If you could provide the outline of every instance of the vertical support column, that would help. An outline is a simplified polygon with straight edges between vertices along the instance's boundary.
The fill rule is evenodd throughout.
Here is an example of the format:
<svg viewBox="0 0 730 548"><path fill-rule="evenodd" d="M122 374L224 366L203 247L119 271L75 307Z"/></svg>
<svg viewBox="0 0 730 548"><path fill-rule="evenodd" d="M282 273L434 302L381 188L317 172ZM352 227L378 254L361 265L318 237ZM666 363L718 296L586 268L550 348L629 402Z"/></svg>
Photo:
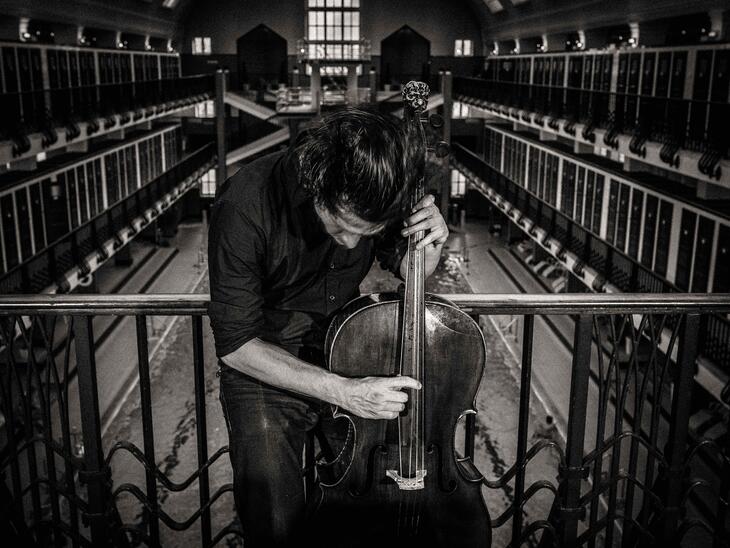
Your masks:
<svg viewBox="0 0 730 548"><path fill-rule="evenodd" d="M94 350L92 316L74 316L73 327L76 355L84 455L84 469L79 478L87 485L88 509L84 514L91 531L91 542L96 546L110 545L112 541L109 526L110 522L108 510L111 492L107 468L103 453L101 437L101 423L98 400L98 390Z"/></svg>
<svg viewBox="0 0 730 548"><path fill-rule="evenodd" d="M559 491L560 501L560 513L558 518L561 541L560 546L571 547L576 546L578 523L585 514L585 508L580 503L581 481L587 477L588 468L583 466L583 459L588 391L590 372L590 363L592 339L592 315L582 314L577 321L574 338L567 436L566 445L565 464L561 466Z"/></svg>
<svg viewBox="0 0 730 548"><path fill-rule="evenodd" d="M353 64L347 64L347 77L346 100L349 105L357 105L359 102L358 83L357 66Z"/></svg>
<svg viewBox="0 0 730 548"><path fill-rule="evenodd" d="M311 88L311 102L312 110L319 111L321 88L321 78L319 60L312 60L311 63L310 90Z"/></svg>
<svg viewBox="0 0 730 548"><path fill-rule="evenodd" d="M377 73L374 67L371 67L369 71L369 82L370 96L369 100L371 104L375 104L377 101Z"/></svg>
<svg viewBox="0 0 730 548"><path fill-rule="evenodd" d="M149 366L149 358L147 334L147 316L137 315L136 320L140 398L142 416L144 452L147 466L145 471L148 506L145 510L148 516L150 544L152 546L160 546L158 501L155 472L156 466L152 410L151 389Z"/></svg>
<svg viewBox="0 0 730 548"><path fill-rule="evenodd" d="M685 470L684 466L686 453L694 375L696 371L696 363L700 322L700 315L687 313L681 334L677 372L672 392L672 402L669 439L665 455L668 466L666 474L667 485L661 534L661 544L665 546L677 546L677 533L682 507L683 493L682 486Z"/></svg>
<svg viewBox="0 0 730 548"><path fill-rule="evenodd" d="M204 364L202 318L199 314L192 317L193 341L194 380L195 389L196 432L198 459L200 474L198 479L201 514L201 544L208 547L211 542L211 522L208 462L207 427L205 371Z"/></svg>
<svg viewBox="0 0 730 548"><path fill-rule="evenodd" d="M521 364L520 395L519 404L518 435L516 461L515 490L511 545L520 546L520 540L522 532L522 508L524 501L524 489L525 479L529 420L530 410L531 374L534 322L534 315L525 315L524 319Z"/></svg>
<svg viewBox="0 0 730 548"><path fill-rule="evenodd" d="M441 73L441 91L443 98L443 141L449 145L451 142L451 130L453 107L453 84L452 73L448 70ZM443 171L440 206L441 214L447 219L448 212L450 189L449 162L448 156L441 160Z"/></svg>
<svg viewBox="0 0 730 548"><path fill-rule="evenodd" d="M225 94L227 85L227 75L228 71L217 69L215 77L216 98L215 103L216 125L217 153L216 178L216 196L219 189L227 177L227 166L226 161L227 157L226 134L226 130L225 126L226 118Z"/></svg>

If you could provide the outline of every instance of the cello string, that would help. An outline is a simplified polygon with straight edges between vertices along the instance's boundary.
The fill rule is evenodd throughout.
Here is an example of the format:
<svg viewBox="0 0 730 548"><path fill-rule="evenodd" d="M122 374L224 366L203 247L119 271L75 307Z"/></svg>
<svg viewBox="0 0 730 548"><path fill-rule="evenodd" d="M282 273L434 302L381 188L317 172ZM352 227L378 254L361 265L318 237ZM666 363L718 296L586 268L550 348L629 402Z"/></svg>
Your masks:
<svg viewBox="0 0 730 548"><path fill-rule="evenodd" d="M410 237L409 248L414 245L411 259L413 262L413 268L408 270L413 272L413 280L408 295L412 306L410 310L411 314L415 314L415 308L417 304L417 300L415 299L417 287L418 277L416 270L418 252L415 249L415 242L417 235L415 234ZM409 422L409 447L408 476L413 478L413 437L414 415L417 409L417 391L412 391L413 401L411 407L411 412ZM409 375L413 376L413 361L415 354L416 337L414 336L417 328L417 317L410 317L410 324L413 328L410 343L411 347L409 368Z"/></svg>
<svg viewBox="0 0 730 548"><path fill-rule="evenodd" d="M406 306L407 298L410 286L412 285L411 272L411 268L409 267L406 272L404 300L402 324L401 342L399 370L400 375L404 375L404 358L406 338L406 325L407 327ZM399 474L403 477L403 444L402 419L399 414L398 421L398 442L399 464ZM406 260L407 259L409 266L411 259L411 247L409 242L406 253L407 253Z"/></svg>

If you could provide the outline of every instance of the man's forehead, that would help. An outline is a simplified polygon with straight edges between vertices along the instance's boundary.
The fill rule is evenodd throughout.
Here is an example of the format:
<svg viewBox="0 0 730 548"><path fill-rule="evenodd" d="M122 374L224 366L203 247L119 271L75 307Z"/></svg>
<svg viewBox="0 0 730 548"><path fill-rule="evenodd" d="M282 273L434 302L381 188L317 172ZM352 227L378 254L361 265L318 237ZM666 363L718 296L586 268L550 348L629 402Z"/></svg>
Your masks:
<svg viewBox="0 0 730 548"><path fill-rule="evenodd" d="M362 219L345 206L338 206L334 217L338 225L349 231L363 235L373 235L382 231L387 223L374 223L366 221Z"/></svg>

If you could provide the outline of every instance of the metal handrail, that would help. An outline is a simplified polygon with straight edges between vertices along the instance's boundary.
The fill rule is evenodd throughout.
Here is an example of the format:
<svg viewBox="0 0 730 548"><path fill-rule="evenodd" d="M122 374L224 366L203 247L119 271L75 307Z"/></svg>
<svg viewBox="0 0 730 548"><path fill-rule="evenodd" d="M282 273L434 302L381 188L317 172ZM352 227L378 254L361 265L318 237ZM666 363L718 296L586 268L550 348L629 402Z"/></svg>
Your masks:
<svg viewBox="0 0 730 548"><path fill-rule="evenodd" d="M730 293L698 293L664 294L647 293L599 294L574 293L569 294L438 294L468 312L500 315L505 314L643 314L647 313L682 314L730 313ZM0 316L15 315L148 315L198 315L206 313L210 297L206 294L116 294L112 295L0 295Z"/></svg>

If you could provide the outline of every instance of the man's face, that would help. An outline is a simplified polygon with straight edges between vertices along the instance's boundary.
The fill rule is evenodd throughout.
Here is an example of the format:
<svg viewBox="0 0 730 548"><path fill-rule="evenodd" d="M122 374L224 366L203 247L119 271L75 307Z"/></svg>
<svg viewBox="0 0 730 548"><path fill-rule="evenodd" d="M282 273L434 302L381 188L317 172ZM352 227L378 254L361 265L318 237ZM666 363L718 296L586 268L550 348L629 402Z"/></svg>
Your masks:
<svg viewBox="0 0 730 548"><path fill-rule="evenodd" d="M371 223L363 220L346 208L340 206L335 214L325 208L315 205L315 209L327 233L334 239L336 243L349 249L354 249L358 244L360 240L363 236L372 236L383 230L384 224Z"/></svg>

